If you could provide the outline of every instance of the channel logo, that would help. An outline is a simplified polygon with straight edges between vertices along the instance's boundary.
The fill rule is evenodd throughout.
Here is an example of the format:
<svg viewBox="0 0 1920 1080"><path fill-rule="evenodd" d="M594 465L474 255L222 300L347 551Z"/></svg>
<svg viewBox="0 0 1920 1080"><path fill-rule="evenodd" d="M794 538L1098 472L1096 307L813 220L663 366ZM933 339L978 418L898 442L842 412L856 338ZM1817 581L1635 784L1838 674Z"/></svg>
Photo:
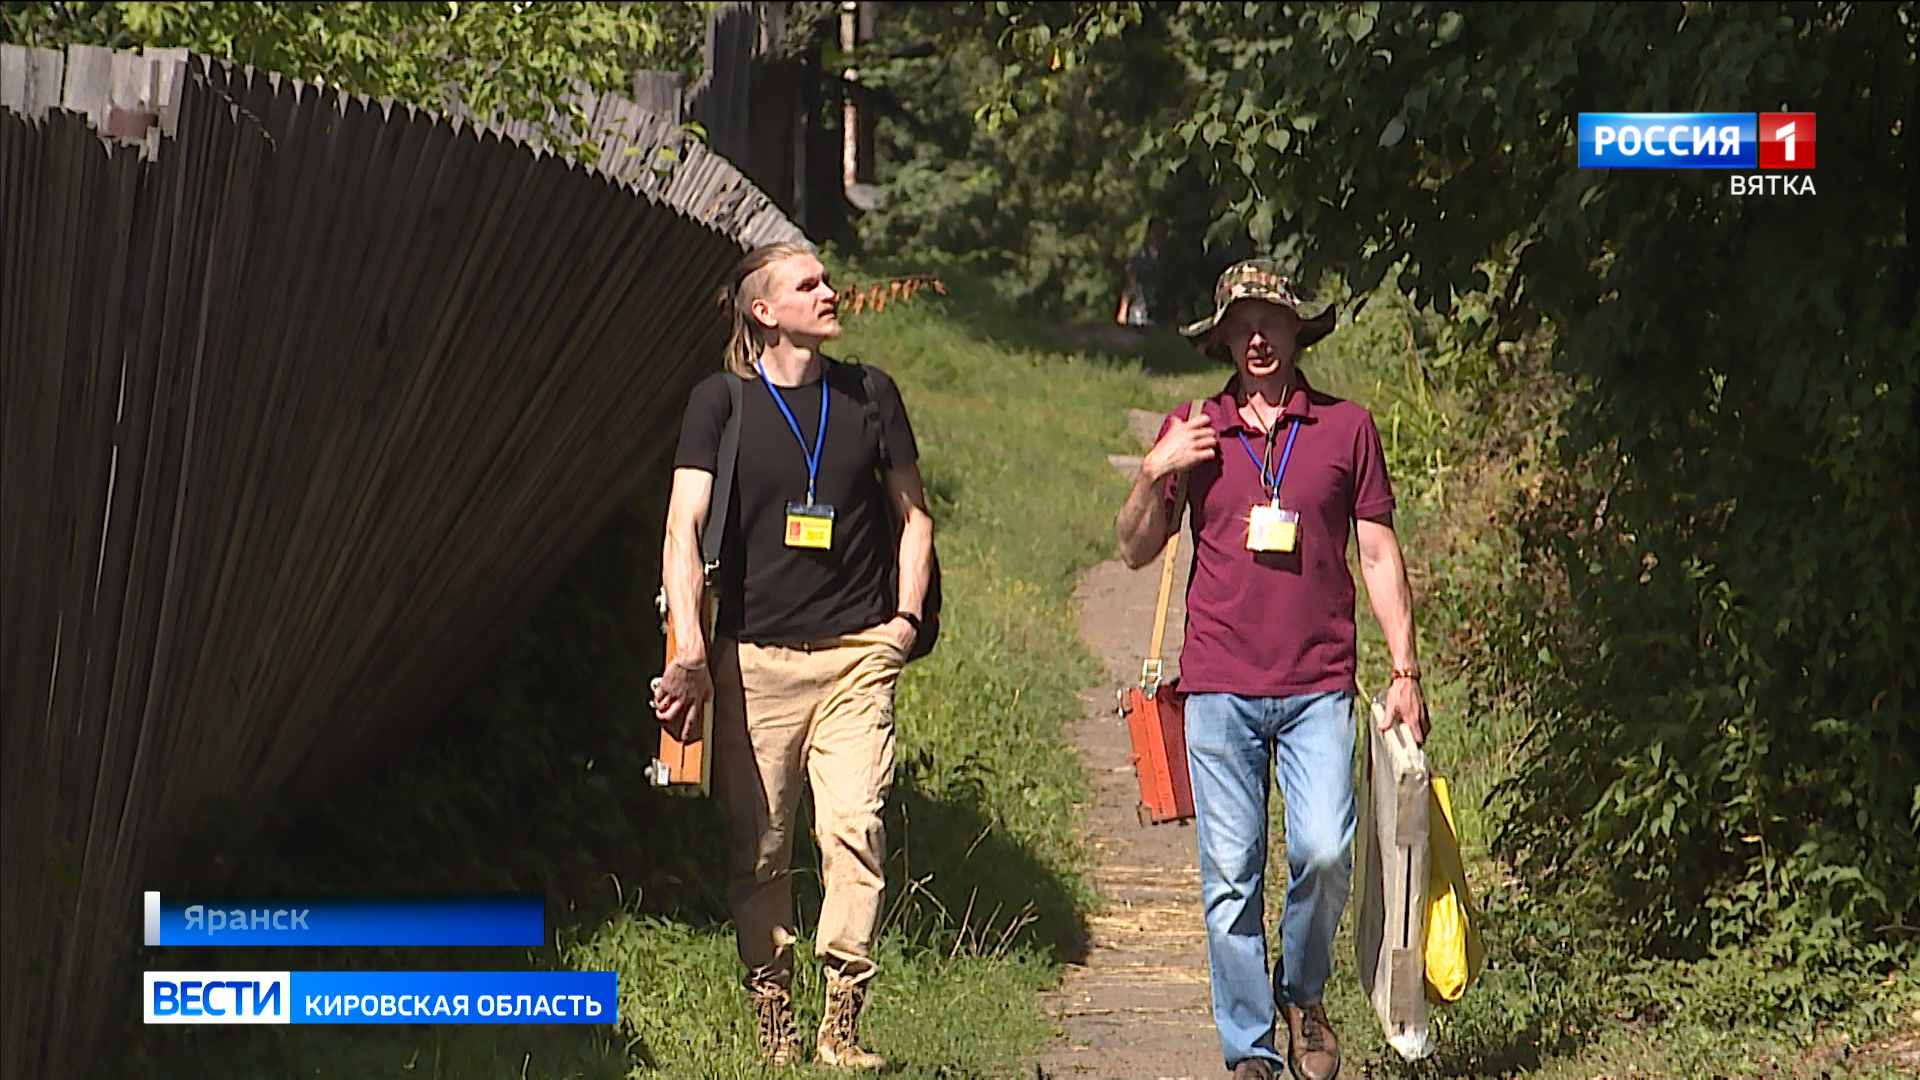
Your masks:
<svg viewBox="0 0 1920 1080"><path fill-rule="evenodd" d="M1815 160L1815 113L1580 113L1579 118L1579 147L1581 168L1696 169L1814 169Z"/></svg>
<svg viewBox="0 0 1920 1080"><path fill-rule="evenodd" d="M143 1018L146 1024L613 1024L619 1019L618 974L611 971L521 971L157 972L143 972Z"/></svg>
<svg viewBox="0 0 1920 1080"><path fill-rule="evenodd" d="M1768 113L1759 116L1758 163L1760 169L1813 169L1815 165L1816 133L1815 113Z"/></svg>
<svg viewBox="0 0 1920 1080"><path fill-rule="evenodd" d="M144 973L143 1018L146 1024L288 1024L292 1018L291 972L148 972Z"/></svg>
<svg viewBox="0 0 1920 1080"><path fill-rule="evenodd" d="M1580 139L1580 164L1582 168L1754 168L1757 160L1757 127L1754 113L1583 113L1579 115Z"/></svg>

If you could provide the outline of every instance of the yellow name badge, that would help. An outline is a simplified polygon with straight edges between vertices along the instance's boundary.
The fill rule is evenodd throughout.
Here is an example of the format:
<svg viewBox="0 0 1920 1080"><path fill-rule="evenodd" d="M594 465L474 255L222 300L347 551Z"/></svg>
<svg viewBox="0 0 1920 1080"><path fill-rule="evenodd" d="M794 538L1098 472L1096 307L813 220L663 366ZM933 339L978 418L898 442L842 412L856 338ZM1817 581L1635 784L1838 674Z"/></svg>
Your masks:
<svg viewBox="0 0 1920 1080"><path fill-rule="evenodd" d="M1274 505L1258 505L1253 508L1250 516L1247 549L1257 552L1290 553L1296 549L1298 514Z"/></svg>
<svg viewBox="0 0 1920 1080"><path fill-rule="evenodd" d="M832 548L832 536L835 511L831 506L802 503L789 503L786 510L785 545L789 547L828 550Z"/></svg>

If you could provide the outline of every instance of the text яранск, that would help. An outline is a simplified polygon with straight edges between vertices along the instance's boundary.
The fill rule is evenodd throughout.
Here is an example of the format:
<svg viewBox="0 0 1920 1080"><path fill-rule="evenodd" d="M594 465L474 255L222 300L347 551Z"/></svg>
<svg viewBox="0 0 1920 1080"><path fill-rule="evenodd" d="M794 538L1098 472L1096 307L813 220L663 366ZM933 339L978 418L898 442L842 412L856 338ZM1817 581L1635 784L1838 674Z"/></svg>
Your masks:
<svg viewBox="0 0 1920 1080"><path fill-rule="evenodd" d="M199 902L163 901L158 891L145 893L145 943L149 946L196 945L458 946L538 946L544 942L544 901L539 895L424 896L393 898L326 898L302 900Z"/></svg>

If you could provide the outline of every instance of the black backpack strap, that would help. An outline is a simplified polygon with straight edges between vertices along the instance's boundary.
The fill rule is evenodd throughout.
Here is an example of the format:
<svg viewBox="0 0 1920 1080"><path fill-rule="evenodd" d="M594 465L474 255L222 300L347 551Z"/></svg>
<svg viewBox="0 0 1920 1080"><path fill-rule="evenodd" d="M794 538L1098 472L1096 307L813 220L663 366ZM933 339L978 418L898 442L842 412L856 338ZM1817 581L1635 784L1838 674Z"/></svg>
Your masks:
<svg viewBox="0 0 1920 1080"><path fill-rule="evenodd" d="M858 364L863 390L863 409L868 420L878 435L878 450L883 476L892 466L889 442L878 401L878 394L871 368L864 364Z"/></svg>
<svg viewBox="0 0 1920 1080"><path fill-rule="evenodd" d="M719 562L725 526L729 511L736 470L743 398L743 379L730 371L725 374L730 400L730 412L719 443L713 489L702 539L703 569L710 574Z"/></svg>

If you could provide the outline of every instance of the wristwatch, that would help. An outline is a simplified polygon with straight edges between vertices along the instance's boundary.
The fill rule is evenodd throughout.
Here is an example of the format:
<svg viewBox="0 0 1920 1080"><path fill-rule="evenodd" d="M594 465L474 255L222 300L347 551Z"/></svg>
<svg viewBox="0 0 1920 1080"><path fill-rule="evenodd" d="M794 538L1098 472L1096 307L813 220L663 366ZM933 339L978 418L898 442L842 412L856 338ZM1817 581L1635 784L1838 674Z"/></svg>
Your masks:
<svg viewBox="0 0 1920 1080"><path fill-rule="evenodd" d="M914 631L916 636L922 632L922 622L919 616L905 610L900 610L895 612L894 617L900 619L907 621Z"/></svg>

